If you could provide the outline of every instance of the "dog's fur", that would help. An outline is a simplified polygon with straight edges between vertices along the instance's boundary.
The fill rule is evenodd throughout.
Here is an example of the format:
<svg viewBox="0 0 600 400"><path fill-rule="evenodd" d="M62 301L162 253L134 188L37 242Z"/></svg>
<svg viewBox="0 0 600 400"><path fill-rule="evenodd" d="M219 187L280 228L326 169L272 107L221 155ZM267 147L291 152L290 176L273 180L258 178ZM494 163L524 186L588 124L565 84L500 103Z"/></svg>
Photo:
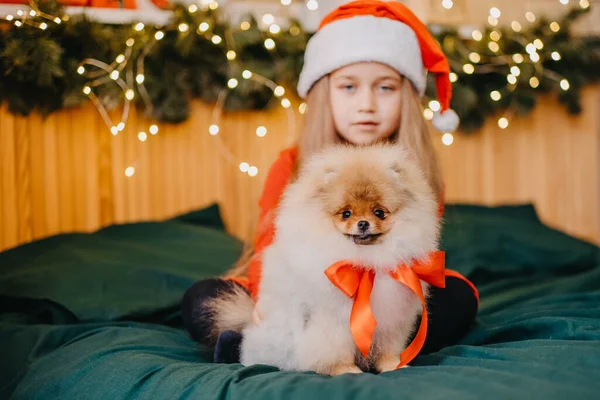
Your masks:
<svg viewBox="0 0 600 400"><path fill-rule="evenodd" d="M219 299L214 304L215 314L220 330L244 327L241 354L242 365L267 364L286 370L312 371L333 375L351 372L357 373L372 367L381 372L395 369L422 310L419 299L409 288L392 280L386 272L401 264L424 258L437 249L439 226L435 196L417 165L399 145L379 144L366 147L334 146L311 157L302 168L296 181L287 187L277 211L275 240L263 253L263 268L257 307L261 317L259 324L253 324L247 293L240 291L237 295ZM373 268L376 274L371 300L372 313L378 322L369 356L365 359L358 350L351 335L349 318L353 302L329 281L324 272L329 266L340 260L351 260L357 265ZM363 231L358 228L358 221L362 221ZM428 287L422 282L425 294Z"/></svg>

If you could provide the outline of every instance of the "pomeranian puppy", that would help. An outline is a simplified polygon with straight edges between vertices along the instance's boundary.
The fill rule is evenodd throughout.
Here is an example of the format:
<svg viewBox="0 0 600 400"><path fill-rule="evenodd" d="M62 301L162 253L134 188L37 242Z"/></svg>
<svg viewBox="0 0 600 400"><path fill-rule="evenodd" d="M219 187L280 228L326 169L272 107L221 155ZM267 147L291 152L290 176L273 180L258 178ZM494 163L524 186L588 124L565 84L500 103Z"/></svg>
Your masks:
<svg viewBox="0 0 600 400"><path fill-rule="evenodd" d="M393 271L399 264L426 258L438 245L439 225L435 195L417 164L399 145L378 144L365 147L336 145L314 155L305 163L296 180L287 187L278 208L275 221L276 233L273 243L264 251L262 276L256 309L260 315L260 321L252 323L250 297L242 290L218 301L214 306L220 330L244 325L241 349L242 365L263 364L275 366L283 370L310 371L331 375L360 372L371 369L381 372L394 370L400 362L399 355L404 350L422 311L421 301L409 288L393 280L386 272ZM354 342L350 327L350 315L354 300L335 287L325 274L327 268L340 260L351 260L356 265L367 266L376 272L370 300L372 312L377 322L368 357L363 356ZM428 286L421 282L425 296Z"/></svg>

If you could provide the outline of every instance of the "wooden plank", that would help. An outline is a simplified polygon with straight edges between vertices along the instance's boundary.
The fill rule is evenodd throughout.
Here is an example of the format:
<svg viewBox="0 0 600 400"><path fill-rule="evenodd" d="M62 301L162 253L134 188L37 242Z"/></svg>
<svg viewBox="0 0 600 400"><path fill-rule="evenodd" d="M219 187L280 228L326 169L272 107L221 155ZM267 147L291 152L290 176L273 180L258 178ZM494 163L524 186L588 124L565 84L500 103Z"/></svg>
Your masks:
<svg viewBox="0 0 600 400"><path fill-rule="evenodd" d="M46 164L45 157L45 136L44 132L45 122L39 114L35 113L28 117L28 132L30 151L29 163L27 167L30 172L31 181L30 186L31 219L32 235L33 239L40 238L51 235L56 232L51 230L47 227L46 204L51 203L46 197L46 180L44 168Z"/></svg>
<svg viewBox="0 0 600 400"><path fill-rule="evenodd" d="M20 116L15 118L15 133L16 169L17 201L17 209L19 222L18 229L18 235L19 243L26 243L32 240L33 236L32 231L31 178L30 169L30 138L28 130L28 119Z"/></svg>
<svg viewBox="0 0 600 400"><path fill-rule="evenodd" d="M19 220L17 202L17 189L16 178L17 174L15 138L16 134L14 116L8 113L6 107L2 107L0 113L0 192L2 200L0 212L0 217L2 228L2 235L0 238L0 249L12 248L20 243L19 236Z"/></svg>

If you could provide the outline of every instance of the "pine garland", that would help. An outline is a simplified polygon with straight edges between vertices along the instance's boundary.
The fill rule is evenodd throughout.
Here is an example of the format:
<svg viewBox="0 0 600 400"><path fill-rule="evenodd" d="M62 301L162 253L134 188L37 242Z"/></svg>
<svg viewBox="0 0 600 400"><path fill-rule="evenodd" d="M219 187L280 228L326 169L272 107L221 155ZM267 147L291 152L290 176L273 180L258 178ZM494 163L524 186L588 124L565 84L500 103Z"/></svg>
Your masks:
<svg viewBox="0 0 600 400"><path fill-rule="evenodd" d="M166 27L146 26L138 31L135 25L111 25L91 21L82 16L65 17L61 7L53 0L39 0L36 5L49 15L64 16L61 24L48 21L46 29L40 29L41 18L29 18L33 23L17 27L14 21L0 21L0 102L7 102L10 113L27 115L34 111L47 115L63 108L76 107L89 99L83 90L89 80L76 72L82 60L92 58L111 64L127 49L127 39L134 38L131 58L120 75L134 77L138 74L136 60L160 30L165 36L155 43L144 61L144 83L152 106L147 105L136 89L134 103L154 120L165 122L178 122L188 119L190 111L190 99L196 98L213 105L231 78L238 78L239 84L228 96L224 106L225 110L259 110L278 103L271 89L253 81L241 79L243 70L253 71L293 91L302 66L305 46L311 34L305 31L298 21L291 20L286 28L275 34L260 29L258 23L249 16L244 30L227 22L220 10L191 10L182 5L173 5L173 18ZM527 115L534 107L539 96L555 95L571 115L581 112L580 95L581 88L600 79L600 37L571 37L570 26L580 16L588 12L589 8L576 7L551 27L551 21L541 17L518 33L510 27L487 27L480 41L461 37L455 28L431 26L432 31L444 48L456 77L452 106L461 117L461 131L474 133L490 116L507 115ZM125 95L119 86L109 81L93 91L108 109L121 105ZM435 99L435 86L430 75L427 95ZM264 44L269 37L275 42L275 48L269 51ZM538 62L532 61L527 53L533 49L539 58ZM228 52L235 51L235 59L228 59ZM520 54L524 61L515 60L514 54ZM491 43L497 43L499 51L495 51ZM527 44L539 44L535 50Z"/></svg>

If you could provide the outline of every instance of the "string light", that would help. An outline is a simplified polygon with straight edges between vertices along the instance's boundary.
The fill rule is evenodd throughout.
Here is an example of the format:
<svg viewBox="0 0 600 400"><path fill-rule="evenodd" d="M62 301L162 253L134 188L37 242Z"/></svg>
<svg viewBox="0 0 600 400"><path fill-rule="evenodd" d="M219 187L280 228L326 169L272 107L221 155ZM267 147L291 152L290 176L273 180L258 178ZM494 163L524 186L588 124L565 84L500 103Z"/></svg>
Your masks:
<svg viewBox="0 0 600 400"><path fill-rule="evenodd" d="M206 22L203 22L199 25L198 30L201 33L203 33L209 30L210 29L210 25Z"/></svg>
<svg viewBox="0 0 600 400"><path fill-rule="evenodd" d="M159 41L163 39L164 37L164 32L160 31L157 31L155 34L155 39Z"/></svg>
<svg viewBox="0 0 600 400"><path fill-rule="evenodd" d="M222 42L222 38L221 37L217 35L213 35L211 39L212 43L216 45L220 44Z"/></svg>
<svg viewBox="0 0 600 400"><path fill-rule="evenodd" d="M128 47L132 47L133 46L135 42L133 38L129 38L126 42L126 46Z"/></svg>
<svg viewBox="0 0 600 400"><path fill-rule="evenodd" d="M145 26L142 22L140 22L136 24L134 28L138 32L143 30Z"/></svg>
<svg viewBox="0 0 600 400"><path fill-rule="evenodd" d="M315 11L318 9L319 5L317 1L315 0L310 0L306 3L306 7L311 11Z"/></svg>
<svg viewBox="0 0 600 400"><path fill-rule="evenodd" d="M277 86L274 90L274 94L278 97L280 97L284 95L285 93L285 89L281 86Z"/></svg>
<svg viewBox="0 0 600 400"><path fill-rule="evenodd" d="M510 74L507 76L507 80L510 84L514 84L513 85L517 83L517 77L515 75Z"/></svg>
<svg viewBox="0 0 600 400"><path fill-rule="evenodd" d="M500 40L501 36L501 33L499 31L495 31L495 30L491 32L489 36L490 36L491 40L496 41Z"/></svg>
<svg viewBox="0 0 600 400"><path fill-rule="evenodd" d="M249 22L247 21L243 21L240 25L241 30L245 31L249 29L250 29L251 26Z"/></svg>
<svg viewBox="0 0 600 400"><path fill-rule="evenodd" d="M492 7L490 10L490 16L491 16L497 19L498 18L500 18L501 14L500 10L496 7Z"/></svg>
<svg viewBox="0 0 600 400"><path fill-rule="evenodd" d="M511 23L511 27L513 31L518 32L519 32L523 29L522 28L521 24L517 21L512 21Z"/></svg>
<svg viewBox="0 0 600 400"><path fill-rule="evenodd" d="M590 7L590 4L588 0L580 0L579 3L579 4L582 9L586 9Z"/></svg>
<svg viewBox="0 0 600 400"><path fill-rule="evenodd" d="M212 1L209 5L210 10L216 10L219 6L218 2L214 1Z"/></svg>
<svg viewBox="0 0 600 400"><path fill-rule="evenodd" d="M281 0L281 4L285 6L286 6L290 5L292 1L290 0Z"/></svg>
<svg viewBox="0 0 600 400"><path fill-rule="evenodd" d="M262 18L262 22L266 25L270 25L271 24L274 22L274 17L272 14L268 13L266 14L264 14Z"/></svg>
<svg viewBox="0 0 600 400"><path fill-rule="evenodd" d="M517 76L519 76L521 72L519 67L517 66L512 66L510 69L512 75L519 77Z"/></svg>
<svg viewBox="0 0 600 400"><path fill-rule="evenodd" d="M83 89L83 93L87 95L89 95L91 92L91 88L88 86L84 86Z"/></svg>
<svg viewBox="0 0 600 400"><path fill-rule="evenodd" d="M79 66L77 70L77 73L81 75L85 73L85 67L81 66Z"/></svg>
<svg viewBox="0 0 600 400"><path fill-rule="evenodd" d="M555 51L551 53L551 56L553 60L557 61L561 60L561 56L559 52Z"/></svg>
<svg viewBox="0 0 600 400"><path fill-rule="evenodd" d="M248 70L244 70L242 74L243 78L246 79L251 79L252 77L252 72Z"/></svg>
<svg viewBox="0 0 600 400"><path fill-rule="evenodd" d="M566 5L570 4L569 3L569 0L559 0L561 4Z"/></svg>
<svg viewBox="0 0 600 400"><path fill-rule="evenodd" d="M505 129L508 127L509 123L508 119L505 117L503 117L499 119L497 123L498 123L498 125L501 129Z"/></svg>
<svg viewBox="0 0 600 400"><path fill-rule="evenodd" d="M435 100L433 100L428 103L429 110L430 109L434 112L435 112L439 111L441 107L439 102Z"/></svg>
<svg viewBox="0 0 600 400"><path fill-rule="evenodd" d="M488 47L491 51L495 52L497 52L501 49L500 48L498 44L499 43L494 42L490 42L488 43Z"/></svg>
<svg viewBox="0 0 600 400"><path fill-rule="evenodd" d="M560 82L560 86L562 90L566 91L569 90L570 86L570 85L567 79L562 79Z"/></svg>
<svg viewBox="0 0 600 400"><path fill-rule="evenodd" d="M247 173L250 167L250 165L246 162L242 162L239 164L239 168L241 172L246 173Z"/></svg>
<svg viewBox="0 0 600 400"><path fill-rule="evenodd" d="M136 77L136 81L138 84L142 84L145 80L145 76L142 74L138 74Z"/></svg>
<svg viewBox="0 0 600 400"><path fill-rule="evenodd" d="M490 15L489 17L488 15L488 22L491 26L495 26L494 27L498 25L499 21L498 19Z"/></svg>
<svg viewBox="0 0 600 400"><path fill-rule="evenodd" d="M303 103L300 104L298 108L300 113L303 114L305 114L307 110L307 104L303 102Z"/></svg>
<svg viewBox="0 0 600 400"><path fill-rule="evenodd" d="M449 146L453 143L454 139L452 133L444 133L442 136L442 143L447 146Z"/></svg>
<svg viewBox="0 0 600 400"><path fill-rule="evenodd" d="M434 113L431 109L427 108L423 111L423 115L426 120L432 120L434 116Z"/></svg>
<svg viewBox="0 0 600 400"><path fill-rule="evenodd" d="M525 14L527 20L531 23L535 22L536 18L535 14L533 12L529 11Z"/></svg>
<svg viewBox="0 0 600 400"><path fill-rule="evenodd" d="M259 137L264 137L267 133L267 129L263 126L259 126L256 130L256 135Z"/></svg>
<svg viewBox="0 0 600 400"><path fill-rule="evenodd" d="M47 24L43 22L41 22L39 27L42 31L43 30L47 29Z"/></svg>
<svg viewBox="0 0 600 400"><path fill-rule="evenodd" d="M195 4L193 4L188 7L188 11L193 14L193 13L197 12L198 8Z"/></svg>
<svg viewBox="0 0 600 400"><path fill-rule="evenodd" d="M126 92L125 97L129 100L133 100L135 96L134 91L132 89L128 89Z"/></svg>
<svg viewBox="0 0 600 400"><path fill-rule="evenodd" d="M478 30L473 30L472 34L472 38L476 41L481 41L483 37L483 34Z"/></svg>
<svg viewBox="0 0 600 400"><path fill-rule="evenodd" d="M12 21L14 19L13 15L8 15L4 18L8 21Z"/></svg>
<svg viewBox="0 0 600 400"><path fill-rule="evenodd" d="M236 52L232 50L229 50L226 55L227 59L231 61L231 60L235 60L237 56Z"/></svg>
<svg viewBox="0 0 600 400"><path fill-rule="evenodd" d="M496 90L490 93L490 96L493 101L499 101L501 98L502 97L500 92Z"/></svg>
<svg viewBox="0 0 600 400"><path fill-rule="evenodd" d="M264 46L269 50L271 50L275 48L275 43L273 39L269 38L264 41Z"/></svg>
<svg viewBox="0 0 600 400"><path fill-rule="evenodd" d="M543 49L544 45L542 41L538 38L539 39L535 39L533 43L534 43L535 48L539 50Z"/></svg>
<svg viewBox="0 0 600 400"><path fill-rule="evenodd" d="M233 89L238 86L238 80L234 78L230 78L227 84L227 86L231 89Z"/></svg>
<svg viewBox="0 0 600 400"><path fill-rule="evenodd" d="M184 33L188 31L189 29L189 25L185 23L181 23L180 25L179 23L178 30L182 33Z"/></svg>
<svg viewBox="0 0 600 400"><path fill-rule="evenodd" d="M132 166L130 166L125 169L125 175L128 177L132 177L135 173L135 168Z"/></svg>
<svg viewBox="0 0 600 400"><path fill-rule="evenodd" d="M453 1L451 0L443 0L442 2L442 6L447 9L451 9L453 6Z"/></svg>
<svg viewBox="0 0 600 400"><path fill-rule="evenodd" d="M152 125L149 127L149 131L151 135L156 135L158 133L159 129L157 125Z"/></svg>
<svg viewBox="0 0 600 400"><path fill-rule="evenodd" d="M115 70L110 73L110 77L111 79L117 81L115 80L119 79L119 71Z"/></svg>
<svg viewBox="0 0 600 400"><path fill-rule="evenodd" d="M477 53L473 52L469 54L469 60L474 63L479 63L481 59L480 55Z"/></svg>
<svg viewBox="0 0 600 400"><path fill-rule="evenodd" d="M289 99L285 98L283 98L281 102L281 105L285 108L289 108L291 107L291 103Z"/></svg>
<svg viewBox="0 0 600 400"><path fill-rule="evenodd" d="M532 88L537 88L539 86L540 82L538 78L534 76L535 77L530 78L529 83Z"/></svg>
<svg viewBox="0 0 600 400"><path fill-rule="evenodd" d="M276 24L272 24L269 28L270 33L274 34L278 34L281 30L280 26Z"/></svg>
<svg viewBox="0 0 600 400"><path fill-rule="evenodd" d="M255 166L251 166L248 168L248 172L247 172L249 176L254 177L258 174L258 168Z"/></svg>
<svg viewBox="0 0 600 400"><path fill-rule="evenodd" d="M214 124L209 127L209 131L210 135L214 136L218 134L220 130L219 126L215 124Z"/></svg>
<svg viewBox="0 0 600 400"><path fill-rule="evenodd" d="M456 82L458 79L458 75L456 73L452 72L449 74L449 78L452 83Z"/></svg>
<svg viewBox="0 0 600 400"><path fill-rule="evenodd" d="M116 58L115 61L118 63L123 63L124 60L125 62L125 56L123 54L119 54Z"/></svg>
<svg viewBox="0 0 600 400"><path fill-rule="evenodd" d="M116 126L112 126L110 129L111 132L113 136L114 136L118 135L119 131L117 127Z"/></svg>
<svg viewBox="0 0 600 400"><path fill-rule="evenodd" d="M535 53L537 50L534 44L532 43L530 43L526 45L526 52L530 54Z"/></svg>
<svg viewBox="0 0 600 400"><path fill-rule="evenodd" d="M141 142L145 142L147 140L147 136L146 132L145 132L142 131L138 133L138 138Z"/></svg>
<svg viewBox="0 0 600 400"><path fill-rule="evenodd" d="M473 74L475 69L473 65L471 64L464 64L462 68L465 73L468 74Z"/></svg>
<svg viewBox="0 0 600 400"><path fill-rule="evenodd" d="M530 58L532 62L537 63L540 59L539 54L535 53L533 53L529 55Z"/></svg>
<svg viewBox="0 0 600 400"><path fill-rule="evenodd" d="M517 53L512 56L513 61L518 64L522 63L524 60L524 56L518 53Z"/></svg>
<svg viewBox="0 0 600 400"><path fill-rule="evenodd" d="M550 23L550 29L555 33L559 32L560 28L560 26L558 22L554 21Z"/></svg>

